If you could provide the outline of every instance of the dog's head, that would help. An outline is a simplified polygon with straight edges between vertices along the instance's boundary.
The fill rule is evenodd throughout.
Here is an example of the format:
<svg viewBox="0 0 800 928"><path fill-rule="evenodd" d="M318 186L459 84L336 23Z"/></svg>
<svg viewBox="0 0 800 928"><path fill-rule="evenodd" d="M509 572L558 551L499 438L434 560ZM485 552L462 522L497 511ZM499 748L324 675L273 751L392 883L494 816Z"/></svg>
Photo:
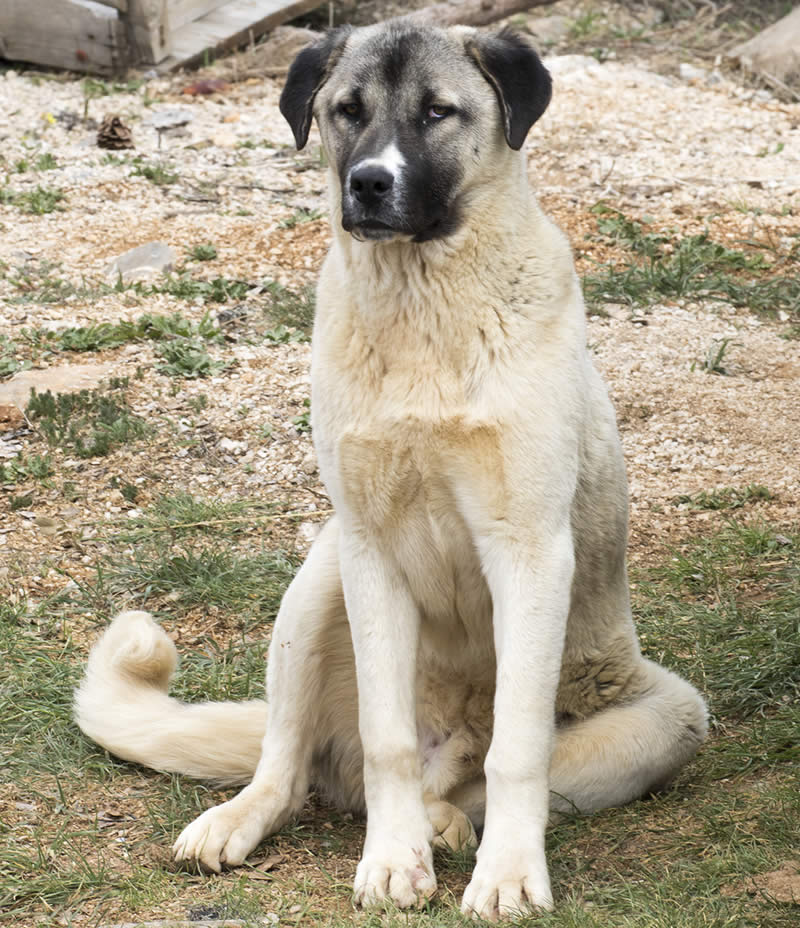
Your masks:
<svg viewBox="0 0 800 928"><path fill-rule="evenodd" d="M357 238L382 242L399 237L419 242L447 236L460 226L465 196L487 171L495 170L501 149L520 149L531 126L545 111L551 97L551 78L533 49L511 30L488 35L466 28L438 29L399 22L355 30L345 27L329 32L324 38L301 51L291 68L280 101L281 111L291 126L299 149L306 144L313 116L317 118L323 144L341 189L341 219L343 228Z"/></svg>

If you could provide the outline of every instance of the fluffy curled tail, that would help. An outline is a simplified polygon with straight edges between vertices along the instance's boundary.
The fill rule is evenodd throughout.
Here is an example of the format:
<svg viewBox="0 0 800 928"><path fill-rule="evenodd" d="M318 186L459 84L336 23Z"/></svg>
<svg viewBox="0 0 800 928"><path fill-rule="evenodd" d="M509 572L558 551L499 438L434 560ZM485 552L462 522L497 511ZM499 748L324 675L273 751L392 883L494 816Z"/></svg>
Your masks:
<svg viewBox="0 0 800 928"><path fill-rule="evenodd" d="M85 677L75 692L74 713L78 725L87 736L118 757L161 771L176 772L226 785L247 783L251 780L259 759L265 729L266 703L261 700L186 704L168 695L169 682L177 664L177 652L171 640L147 612L127 611L117 616L91 650Z"/></svg>

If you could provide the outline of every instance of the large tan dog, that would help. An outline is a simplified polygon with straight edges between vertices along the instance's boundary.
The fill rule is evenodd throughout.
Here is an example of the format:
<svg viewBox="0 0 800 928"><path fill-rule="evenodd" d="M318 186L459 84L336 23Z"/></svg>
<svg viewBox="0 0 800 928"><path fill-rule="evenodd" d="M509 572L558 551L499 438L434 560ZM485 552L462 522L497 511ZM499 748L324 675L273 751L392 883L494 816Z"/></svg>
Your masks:
<svg viewBox="0 0 800 928"><path fill-rule="evenodd" d="M321 472L336 510L284 597L273 633L267 672L267 703L183 705L166 694L176 657L170 641L146 613L125 613L115 620L92 652L75 707L81 729L117 755L157 768L225 782L250 782L239 795L189 823L175 844L175 855L211 868L240 864L259 842L301 809L312 781L342 808L367 810L366 846L354 880L356 901L410 906L435 893L432 840L455 846L475 841L473 824L484 828L473 877L463 897L463 911L491 919L552 905L543 837L550 810L594 810L626 802L663 785L695 754L706 733L705 705L691 685L641 656L631 619L625 564L627 500L623 465L612 407L587 353L584 309L568 243L539 209L529 189L522 143L550 99L550 78L534 52L513 34L429 29L398 23L355 31L339 30L299 54L280 103L302 148L315 114L330 163L332 246L320 278L313 347L313 433Z"/></svg>

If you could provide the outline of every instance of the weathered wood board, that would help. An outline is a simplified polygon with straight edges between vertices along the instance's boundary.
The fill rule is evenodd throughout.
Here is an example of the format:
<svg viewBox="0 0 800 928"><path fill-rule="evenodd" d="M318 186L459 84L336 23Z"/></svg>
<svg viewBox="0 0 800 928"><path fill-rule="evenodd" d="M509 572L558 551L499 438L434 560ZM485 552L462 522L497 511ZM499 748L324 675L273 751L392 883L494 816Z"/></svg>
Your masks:
<svg viewBox="0 0 800 928"><path fill-rule="evenodd" d="M107 74L117 71L126 66L128 57L128 44L125 27L117 8L90 0L1 0L0 5L0 56L11 60L31 62L42 65Z"/></svg>
<svg viewBox="0 0 800 928"><path fill-rule="evenodd" d="M0 0L0 58L105 75L121 72L130 67L157 67L162 71L201 63L208 57L253 40L273 28L319 5L321 0Z"/></svg>
<svg viewBox="0 0 800 928"><path fill-rule="evenodd" d="M178 67L202 64L206 58L246 43L281 24L320 5L318 0L237 0L229 0L221 6L173 31L171 54L158 64L158 70L172 70Z"/></svg>

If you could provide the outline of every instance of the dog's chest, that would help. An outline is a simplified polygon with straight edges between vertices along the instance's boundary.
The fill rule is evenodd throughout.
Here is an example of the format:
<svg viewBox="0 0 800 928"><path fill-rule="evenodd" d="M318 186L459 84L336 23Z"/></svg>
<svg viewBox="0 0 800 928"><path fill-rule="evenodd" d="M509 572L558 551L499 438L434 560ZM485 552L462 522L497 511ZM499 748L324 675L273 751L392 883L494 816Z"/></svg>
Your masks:
<svg viewBox="0 0 800 928"><path fill-rule="evenodd" d="M494 509L493 516L500 516L503 504L503 469L496 428L455 416L433 421L405 415L392 420L376 421L346 431L337 442L336 469L341 502L389 557L395 561L406 576L424 617L430 619L428 635L459 633L473 639L479 627L490 626L491 606L474 540L474 531L467 510L477 499L481 508Z"/></svg>

